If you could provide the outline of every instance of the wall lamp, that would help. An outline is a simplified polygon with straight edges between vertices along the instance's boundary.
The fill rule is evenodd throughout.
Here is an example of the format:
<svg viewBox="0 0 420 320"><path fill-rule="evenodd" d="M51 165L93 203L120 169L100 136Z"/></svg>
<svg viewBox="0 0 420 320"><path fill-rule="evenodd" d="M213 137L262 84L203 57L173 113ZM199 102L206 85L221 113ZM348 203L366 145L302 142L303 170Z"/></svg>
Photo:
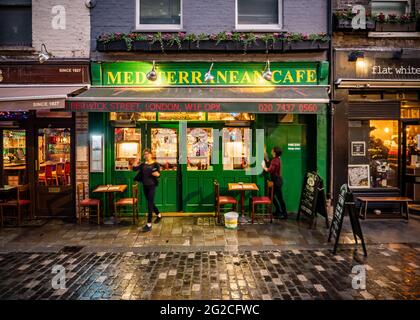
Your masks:
<svg viewBox="0 0 420 320"><path fill-rule="evenodd" d="M53 56L48 52L46 47L45 44L42 44L41 46L41 50L39 54L38 55L38 60L40 64L41 64L48 60Z"/></svg>
<svg viewBox="0 0 420 320"><path fill-rule="evenodd" d="M152 70L150 71L146 74L146 78L150 81L156 81L157 79L157 75L155 65L155 61L153 61Z"/></svg>
<svg viewBox="0 0 420 320"><path fill-rule="evenodd" d="M272 73L270 69L270 62L271 61L267 60L264 71L262 75L262 76L265 80L270 81L272 80Z"/></svg>
<svg viewBox="0 0 420 320"><path fill-rule="evenodd" d="M348 61L350 62L354 62L358 60L359 59L364 59L364 52L362 51L353 51L349 53L348 57Z"/></svg>
<svg viewBox="0 0 420 320"><path fill-rule="evenodd" d="M211 73L214 63L212 63L208 71L205 75L204 79L205 83L207 83L213 80L214 80L214 76Z"/></svg>

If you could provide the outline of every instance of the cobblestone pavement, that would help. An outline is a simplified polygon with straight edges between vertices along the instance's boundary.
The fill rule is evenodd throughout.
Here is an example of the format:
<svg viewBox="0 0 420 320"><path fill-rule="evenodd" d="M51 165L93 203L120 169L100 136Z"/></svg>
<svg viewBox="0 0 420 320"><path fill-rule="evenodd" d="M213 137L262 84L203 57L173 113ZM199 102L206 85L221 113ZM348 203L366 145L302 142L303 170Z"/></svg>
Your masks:
<svg viewBox="0 0 420 320"><path fill-rule="evenodd" d="M372 246L368 247L369 257L365 258L348 246L334 256L329 249L309 250L218 251L205 250L155 251L140 249L136 252L89 252L76 247L66 247L56 253L23 253L9 252L0 254L0 299L239 299L243 300L254 299L420 299L420 261L419 256L420 246L402 245ZM352 290L352 268L356 265L364 265L367 273L366 290ZM54 265L63 265L66 271L66 289L53 290L51 283L55 275L51 272Z"/></svg>

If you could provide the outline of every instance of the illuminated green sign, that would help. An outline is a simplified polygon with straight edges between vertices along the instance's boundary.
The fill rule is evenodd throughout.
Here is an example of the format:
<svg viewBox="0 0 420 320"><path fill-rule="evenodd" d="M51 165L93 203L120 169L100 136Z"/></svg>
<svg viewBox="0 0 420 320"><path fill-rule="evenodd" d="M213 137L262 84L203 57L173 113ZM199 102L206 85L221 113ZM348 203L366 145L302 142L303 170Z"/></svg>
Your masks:
<svg viewBox="0 0 420 320"><path fill-rule="evenodd" d="M93 84L107 86L227 86L251 86L314 85L327 84L328 78L328 62L277 62L271 63L270 67L272 74L272 81L267 81L262 77L265 67L265 62L258 63L215 62L211 73L215 79L207 83L203 80L210 66L210 63L192 62L168 62L156 64L156 71L158 76L156 81L151 81L147 79L146 75L152 68L152 62L117 62L115 63L94 63L92 66Z"/></svg>

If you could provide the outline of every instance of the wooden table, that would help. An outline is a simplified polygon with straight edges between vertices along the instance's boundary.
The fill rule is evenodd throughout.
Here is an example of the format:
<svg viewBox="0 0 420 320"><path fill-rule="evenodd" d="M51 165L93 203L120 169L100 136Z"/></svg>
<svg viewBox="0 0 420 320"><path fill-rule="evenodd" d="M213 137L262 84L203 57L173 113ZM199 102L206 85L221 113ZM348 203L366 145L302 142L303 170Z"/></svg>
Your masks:
<svg viewBox="0 0 420 320"><path fill-rule="evenodd" d="M8 194L11 192L16 190L17 188L17 186L7 185L2 186L4 187L0 187L0 202L1 202L5 199L7 199Z"/></svg>
<svg viewBox="0 0 420 320"><path fill-rule="evenodd" d="M406 213L405 217L408 221L409 217L409 211L408 204L409 202L413 202L413 199L406 197L358 197L357 200L361 202L362 202L362 206L360 208L359 215L362 215L362 210L364 206L364 219L366 219L367 213L368 204L371 203L399 203L400 205L400 213L403 218L403 208L405 204L405 213Z"/></svg>
<svg viewBox="0 0 420 320"><path fill-rule="evenodd" d="M108 194L109 209L111 218L113 219L114 215L114 210L113 195L115 192L122 193L127 189L127 185L99 185L91 192L96 193L101 193Z"/></svg>
<svg viewBox="0 0 420 320"><path fill-rule="evenodd" d="M254 183L242 183L238 182L240 183L228 183L228 190L231 191L240 191L241 193L241 197L240 201L241 207L242 220L246 219L245 218L245 214L244 216L245 210L245 191L259 191L259 190L258 186Z"/></svg>

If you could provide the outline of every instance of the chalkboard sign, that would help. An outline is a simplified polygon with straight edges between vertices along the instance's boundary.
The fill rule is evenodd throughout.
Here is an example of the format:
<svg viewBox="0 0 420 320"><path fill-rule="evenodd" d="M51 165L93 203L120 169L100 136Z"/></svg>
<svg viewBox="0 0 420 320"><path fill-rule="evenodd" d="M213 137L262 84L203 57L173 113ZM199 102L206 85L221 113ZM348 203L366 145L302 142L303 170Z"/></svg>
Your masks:
<svg viewBox="0 0 420 320"><path fill-rule="evenodd" d="M359 220L355 210L355 206L352 192L350 190L347 184L341 186L336 206L334 212L329 232L328 241L329 243L333 237L335 240L333 252L335 254L337 250L338 245L343 223L346 210L348 211L349 216L352 228L353 234L356 244L358 244L357 236L360 238L365 256L367 256L367 252Z"/></svg>
<svg viewBox="0 0 420 320"><path fill-rule="evenodd" d="M299 207L298 211L297 220L299 220L301 215L302 214L310 218L311 221L314 221L318 213L319 214L325 217L326 225L328 229L328 216L327 212L325 190L324 190L322 178L315 172L308 172L305 176L302 188Z"/></svg>

